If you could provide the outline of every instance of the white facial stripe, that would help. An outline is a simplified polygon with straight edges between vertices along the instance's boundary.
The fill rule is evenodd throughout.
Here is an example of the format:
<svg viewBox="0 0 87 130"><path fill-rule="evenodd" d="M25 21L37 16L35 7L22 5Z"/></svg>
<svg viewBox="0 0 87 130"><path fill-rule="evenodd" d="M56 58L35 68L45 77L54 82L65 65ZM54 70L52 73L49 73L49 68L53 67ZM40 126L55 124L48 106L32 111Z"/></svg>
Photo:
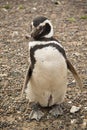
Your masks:
<svg viewBox="0 0 87 130"><path fill-rule="evenodd" d="M32 27L33 26L33 22L31 22Z"/></svg>
<svg viewBox="0 0 87 130"><path fill-rule="evenodd" d="M39 25L40 26L44 26L47 22L50 26L51 22L48 20L45 20L44 22Z"/></svg>
<svg viewBox="0 0 87 130"><path fill-rule="evenodd" d="M39 25L40 26L45 26L46 22L47 23L50 25L51 29L51 30L48 34L43 37L48 38L49 38L53 36L53 27L50 21L49 20L45 20L44 22Z"/></svg>
<svg viewBox="0 0 87 130"><path fill-rule="evenodd" d="M31 23L32 29L35 28L33 24L33 22Z"/></svg>
<svg viewBox="0 0 87 130"><path fill-rule="evenodd" d="M58 45L63 48L63 47L59 42L55 41L31 41L33 42L29 42L29 48L30 48L36 45L40 45L43 44L41 45L48 44L50 43L50 44L53 43L57 44Z"/></svg>

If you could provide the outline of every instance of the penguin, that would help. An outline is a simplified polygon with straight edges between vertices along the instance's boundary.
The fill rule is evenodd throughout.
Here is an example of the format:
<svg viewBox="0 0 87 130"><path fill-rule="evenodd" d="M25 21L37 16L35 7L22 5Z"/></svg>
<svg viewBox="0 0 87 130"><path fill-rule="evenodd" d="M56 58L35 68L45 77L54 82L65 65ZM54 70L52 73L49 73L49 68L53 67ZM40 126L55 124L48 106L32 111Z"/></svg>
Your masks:
<svg viewBox="0 0 87 130"><path fill-rule="evenodd" d="M24 85L22 91L22 95L25 89L26 97L28 100L29 98L29 103L32 103L32 110L30 114L29 118L32 119L40 120L43 116L44 114L40 110L38 107L38 103L41 107L52 107L52 109L49 113L53 114L52 115L57 117L57 116L62 114L61 104L63 103L67 89L67 70L69 69L72 73L78 83L79 86L82 90L82 85L81 80L75 69L67 57L63 46L62 46L58 40L53 37L54 32L52 23L51 22L49 19L43 16L40 16L35 18L31 24L31 36L33 40L29 42L29 67L27 73L25 77Z"/></svg>

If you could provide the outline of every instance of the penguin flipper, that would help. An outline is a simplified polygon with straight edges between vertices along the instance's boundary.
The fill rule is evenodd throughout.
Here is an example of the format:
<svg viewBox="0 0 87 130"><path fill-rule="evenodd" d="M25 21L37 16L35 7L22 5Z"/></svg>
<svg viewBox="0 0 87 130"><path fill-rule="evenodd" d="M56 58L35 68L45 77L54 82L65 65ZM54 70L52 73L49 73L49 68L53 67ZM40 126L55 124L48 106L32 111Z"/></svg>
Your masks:
<svg viewBox="0 0 87 130"><path fill-rule="evenodd" d="M22 98L25 87L26 88L32 74L32 71L31 66L29 66L25 77L24 83L21 94L21 98Z"/></svg>

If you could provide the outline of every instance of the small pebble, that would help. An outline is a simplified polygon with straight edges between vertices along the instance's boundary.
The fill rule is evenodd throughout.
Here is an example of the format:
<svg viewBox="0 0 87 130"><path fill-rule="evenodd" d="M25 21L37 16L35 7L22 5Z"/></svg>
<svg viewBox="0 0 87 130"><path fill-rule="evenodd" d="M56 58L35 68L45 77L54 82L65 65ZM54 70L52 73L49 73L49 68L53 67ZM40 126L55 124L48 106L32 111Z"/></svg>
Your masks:
<svg viewBox="0 0 87 130"><path fill-rule="evenodd" d="M82 124L82 128L85 129L87 126L87 119L84 119Z"/></svg>
<svg viewBox="0 0 87 130"><path fill-rule="evenodd" d="M78 106L72 106L70 110L70 113L74 113L79 111L81 107L82 106L76 107Z"/></svg>
<svg viewBox="0 0 87 130"><path fill-rule="evenodd" d="M12 34L12 37L18 36L18 31L14 31Z"/></svg>
<svg viewBox="0 0 87 130"><path fill-rule="evenodd" d="M87 107L85 107L84 108L87 112Z"/></svg>
<svg viewBox="0 0 87 130"><path fill-rule="evenodd" d="M75 83L75 80L73 80L72 83Z"/></svg>
<svg viewBox="0 0 87 130"><path fill-rule="evenodd" d="M32 9L36 11L37 10L34 6Z"/></svg>
<svg viewBox="0 0 87 130"><path fill-rule="evenodd" d="M70 104L73 102L71 101L67 102Z"/></svg>
<svg viewBox="0 0 87 130"><path fill-rule="evenodd" d="M76 119L72 119L71 122L71 124L75 124L77 120Z"/></svg>
<svg viewBox="0 0 87 130"><path fill-rule="evenodd" d="M80 53L76 52L73 54L78 57L78 56L82 55Z"/></svg>
<svg viewBox="0 0 87 130"><path fill-rule="evenodd" d="M56 0L50 0L55 4L59 4L60 6L61 2L57 0Z"/></svg>

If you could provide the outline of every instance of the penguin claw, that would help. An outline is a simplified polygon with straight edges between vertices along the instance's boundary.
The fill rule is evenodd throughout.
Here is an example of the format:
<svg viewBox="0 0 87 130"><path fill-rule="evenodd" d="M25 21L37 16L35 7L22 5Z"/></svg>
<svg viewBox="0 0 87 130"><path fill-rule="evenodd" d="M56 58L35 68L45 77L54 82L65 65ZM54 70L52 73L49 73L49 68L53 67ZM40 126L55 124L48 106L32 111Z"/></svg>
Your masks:
<svg viewBox="0 0 87 130"><path fill-rule="evenodd" d="M55 106L52 108L53 109L48 112L52 115L52 116L57 117L63 114L63 111L60 105L56 105L58 106Z"/></svg>
<svg viewBox="0 0 87 130"><path fill-rule="evenodd" d="M40 121L40 120L44 115L44 113L42 111L38 110L32 110L29 116L30 121L31 120L33 120L36 119L34 120Z"/></svg>

